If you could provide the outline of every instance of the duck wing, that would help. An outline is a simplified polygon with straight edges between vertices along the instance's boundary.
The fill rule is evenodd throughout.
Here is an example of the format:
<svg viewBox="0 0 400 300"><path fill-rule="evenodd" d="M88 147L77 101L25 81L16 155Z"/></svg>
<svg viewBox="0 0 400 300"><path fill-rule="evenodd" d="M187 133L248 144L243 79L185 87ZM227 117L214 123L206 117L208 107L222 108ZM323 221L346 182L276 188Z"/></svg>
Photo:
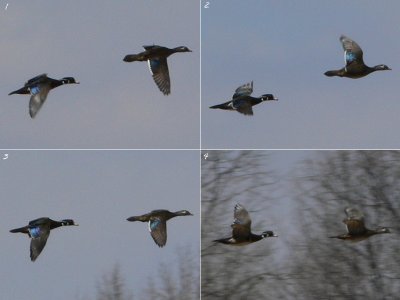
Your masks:
<svg viewBox="0 0 400 300"><path fill-rule="evenodd" d="M244 114L245 115L253 115L253 111L252 106L249 101L247 101L244 99L236 99L232 101L232 105L234 109L235 109L240 113Z"/></svg>
<svg viewBox="0 0 400 300"><path fill-rule="evenodd" d="M345 62L347 67L353 64L359 64L364 65L363 58L363 52L361 48L356 42L349 38L343 35L340 38L344 51L344 56Z"/></svg>
<svg viewBox="0 0 400 300"><path fill-rule="evenodd" d="M149 222L148 224L150 233L155 243L160 247L166 246L165 245L167 240L166 221L158 217L152 217Z"/></svg>
<svg viewBox="0 0 400 300"><path fill-rule="evenodd" d="M29 90L31 94L31 96L29 106L29 111L31 118L34 118L46 100L48 94L50 90L51 89L50 84L41 82L43 83L32 84L29 86Z"/></svg>
<svg viewBox="0 0 400 300"><path fill-rule="evenodd" d="M39 225L41 226L30 227L29 229L29 233L31 237L30 250L30 255L31 261L35 261L40 254L44 248L45 246L50 233L50 227L45 225Z"/></svg>
<svg viewBox="0 0 400 300"><path fill-rule="evenodd" d="M150 71L152 75L153 79L161 92L165 95L171 94L170 93L170 82L169 71L168 67L167 60L166 58L154 58L149 60L148 59L148 63Z"/></svg>
<svg viewBox="0 0 400 300"><path fill-rule="evenodd" d="M157 45L144 45L143 48L148 51L149 50L158 49L156 48L161 48L161 46Z"/></svg>
<svg viewBox="0 0 400 300"><path fill-rule="evenodd" d="M234 95L233 95L232 99L235 99L244 96L250 96L253 91L253 81L249 82L251 83L247 83L238 87L235 91Z"/></svg>
<svg viewBox="0 0 400 300"><path fill-rule="evenodd" d="M44 80L48 78L46 73L43 73L28 80L25 84L26 87L30 87L31 85L35 85L35 84L43 82Z"/></svg>
<svg viewBox="0 0 400 300"><path fill-rule="evenodd" d="M239 204L236 204L234 208L234 221L232 225L231 224L232 230L232 237L237 240L245 239L250 235L251 231L251 220L249 214L245 208Z"/></svg>
<svg viewBox="0 0 400 300"><path fill-rule="evenodd" d="M351 235L359 235L365 233L367 230L364 224L364 215L358 210L354 208L345 208L345 213L347 214L347 218L343 220L347 228L348 233Z"/></svg>

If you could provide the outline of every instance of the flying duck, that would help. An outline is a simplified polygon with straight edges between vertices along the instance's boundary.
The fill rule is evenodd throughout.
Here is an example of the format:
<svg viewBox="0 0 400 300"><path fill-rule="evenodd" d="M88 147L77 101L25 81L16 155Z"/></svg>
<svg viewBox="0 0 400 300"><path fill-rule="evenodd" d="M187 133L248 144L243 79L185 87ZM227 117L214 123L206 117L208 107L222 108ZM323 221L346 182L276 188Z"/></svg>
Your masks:
<svg viewBox="0 0 400 300"><path fill-rule="evenodd" d="M387 65L382 64L371 67L364 64L363 57L363 52L360 46L354 41L346 36L342 35L340 38L344 51L344 57L346 66L339 70L333 70L325 72L325 75L330 77L335 76L352 78L355 79L363 77L371 73L376 71L391 70Z"/></svg>
<svg viewBox="0 0 400 300"><path fill-rule="evenodd" d="M180 52L193 52L185 46L181 46L171 49L166 47L155 45L151 45L142 47L146 50L137 54L129 54L124 57L123 61L127 62L142 61L147 61L150 71L155 82L161 92L165 95L170 95L170 80L168 66L167 61L167 57L175 53Z"/></svg>
<svg viewBox="0 0 400 300"><path fill-rule="evenodd" d="M234 208L234 221L231 226L232 228L232 237L225 238L214 240L216 242L231 245L241 246L256 242L262 239L269 237L278 237L271 231L264 231L261 235L253 234L251 231L251 219L248 212L244 207L237 203Z"/></svg>
<svg viewBox="0 0 400 300"><path fill-rule="evenodd" d="M47 77L47 74L41 74L27 81L22 88L21 88L8 94L10 95L17 94L30 94L31 96L29 106L29 111L31 118L34 118L46 100L49 91L59 86L66 84L80 84L72 77L65 77L59 80Z"/></svg>
<svg viewBox="0 0 400 300"><path fill-rule="evenodd" d="M184 216L193 215L189 211L185 210L175 211L177 212L171 212L167 210L154 210L149 213L139 216L133 216L128 218L127 220L133 222L135 221L148 222L148 228L153 239L156 244L160 247L162 247L166 245L167 238L167 234L166 223L169 219L179 216Z"/></svg>
<svg viewBox="0 0 400 300"><path fill-rule="evenodd" d="M72 219L67 219L59 221L55 221L47 217L43 217L30 221L28 225L23 227L10 230L10 232L15 233L22 233L27 234L31 238L30 249L30 255L31 261L35 261L42 251L45 246L51 230L63 226L77 226Z"/></svg>
<svg viewBox="0 0 400 300"><path fill-rule="evenodd" d="M345 240L349 240L354 242L358 242L366 239L372 236L377 234L390 233L389 228L384 227L380 227L374 230L366 228L364 224L364 215L357 209L349 207L345 209L345 213L347 214L347 218L344 219L343 222L346 226L348 233L335 236L330 236L330 238L335 238Z"/></svg>
<svg viewBox="0 0 400 300"><path fill-rule="evenodd" d="M271 94L265 94L259 97L251 97L253 90L253 80L251 82L238 87L235 92L231 100L227 102L217 105L212 106L209 108L213 109L234 110L245 115L253 115L253 111L252 107L264 101L279 100Z"/></svg>

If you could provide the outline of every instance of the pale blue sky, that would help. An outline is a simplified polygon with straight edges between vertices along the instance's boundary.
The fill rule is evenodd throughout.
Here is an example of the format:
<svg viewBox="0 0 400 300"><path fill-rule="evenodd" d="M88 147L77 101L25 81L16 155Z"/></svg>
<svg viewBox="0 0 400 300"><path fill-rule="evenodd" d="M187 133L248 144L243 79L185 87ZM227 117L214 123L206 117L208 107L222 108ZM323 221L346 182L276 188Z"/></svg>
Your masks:
<svg viewBox="0 0 400 300"><path fill-rule="evenodd" d="M0 31L2 43L2 58L0 65L3 74L0 86L1 101L0 118L0 148L184 148L199 148L200 119L199 114L199 60L200 56L199 19L199 7L197 1L176 0L172 2L141 0L97 1L93 0L77 1L22 0L9 2L7 10L0 6ZM171 95L164 97L153 81L146 62L126 63L122 61L124 55L143 51L142 45L157 44L171 48L183 45L188 47L194 52L173 54L168 60L171 82ZM57 79L68 76L74 76L82 84L59 87L51 91L46 102L34 120L30 119L28 112L29 96L16 95L8 96L9 92L21 87L28 79L43 73Z"/></svg>
<svg viewBox="0 0 400 300"><path fill-rule="evenodd" d="M254 0L250 1L228 0L210 1L209 9L202 8L202 148L251 148L400 148L396 130L400 125L399 113L400 109L399 95L400 45L398 19L399 1L360 1L322 1L318 0L302 1L286 1ZM377 72L361 79L329 78L323 75L325 71L344 67L343 50L338 38L342 33L355 40L364 49L364 61L371 66L383 63L391 67L393 71ZM254 107L254 117L248 117L235 112L208 109L209 106L230 100L237 86L254 80L254 97L270 92L279 98L279 102L267 102Z"/></svg>
<svg viewBox="0 0 400 300"><path fill-rule="evenodd" d="M76 299L76 295L93 297L97 282L118 263L128 289L138 296L147 285L149 277L157 278L158 267L162 262L171 266L171 274L179 265L177 250L188 247L199 258L200 234L200 177L199 156L197 151L7 151L0 154L9 153L8 160L0 160L0 177L1 203L0 220L2 252L0 282L1 299L57 299L61 300ZM32 263L29 257L29 238L22 234L9 233L10 229L26 225L30 220L47 216L56 220L72 218L80 225L52 230L46 246L36 261ZM194 216L177 217L167 222L168 239L165 248L159 248L152 239L148 231L148 225L140 222L128 222L125 218L146 213L154 209L167 209L173 211L188 209Z"/></svg>

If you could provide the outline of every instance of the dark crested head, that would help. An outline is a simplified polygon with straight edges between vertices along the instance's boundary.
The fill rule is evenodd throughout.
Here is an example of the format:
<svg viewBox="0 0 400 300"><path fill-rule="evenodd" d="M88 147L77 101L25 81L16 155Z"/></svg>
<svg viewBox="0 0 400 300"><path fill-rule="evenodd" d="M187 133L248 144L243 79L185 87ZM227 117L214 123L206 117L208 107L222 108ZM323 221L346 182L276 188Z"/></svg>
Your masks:
<svg viewBox="0 0 400 300"><path fill-rule="evenodd" d="M182 216L190 215L194 215L189 212L190 211L184 210L179 210L181 211L177 211L175 214Z"/></svg>
<svg viewBox="0 0 400 300"><path fill-rule="evenodd" d="M180 46L173 49L177 52L192 52L188 47L184 46Z"/></svg>
<svg viewBox="0 0 400 300"><path fill-rule="evenodd" d="M70 219L65 219L60 221L63 227L64 226L78 226L78 224L75 224L74 220Z"/></svg>
<svg viewBox="0 0 400 300"><path fill-rule="evenodd" d="M79 84L79 82L78 82L72 77L65 77L61 79L62 83L65 84Z"/></svg>
<svg viewBox="0 0 400 300"><path fill-rule="evenodd" d="M261 96L261 100L264 101L277 100L279 99L275 98L272 94L265 94Z"/></svg>
<svg viewBox="0 0 400 300"><path fill-rule="evenodd" d="M273 231L266 231L261 234L261 235L263 238L272 237L276 237L278 236L274 234Z"/></svg>
<svg viewBox="0 0 400 300"><path fill-rule="evenodd" d="M378 65L373 68L377 71L384 70L393 70L391 69L386 65L382 64Z"/></svg>

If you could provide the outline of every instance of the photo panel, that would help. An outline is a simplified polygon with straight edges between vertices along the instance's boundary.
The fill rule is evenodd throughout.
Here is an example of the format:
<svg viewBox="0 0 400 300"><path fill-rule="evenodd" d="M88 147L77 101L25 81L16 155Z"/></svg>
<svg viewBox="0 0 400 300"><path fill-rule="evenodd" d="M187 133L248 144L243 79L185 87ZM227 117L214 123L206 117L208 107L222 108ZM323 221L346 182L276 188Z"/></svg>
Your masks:
<svg viewBox="0 0 400 300"><path fill-rule="evenodd" d="M134 1L60 1L39 0L35 1L9 1L7 8L5 3L1 12L2 58L0 65L4 75L0 87L3 96L0 123L0 146L5 149L198 149L200 141L200 36L200 22L199 5L196 1L176 0L172 3L142 0Z"/></svg>
<svg viewBox="0 0 400 300"><path fill-rule="evenodd" d="M3 299L114 299L105 297L119 290L123 299L158 299L160 294L184 295L186 299L199 299L200 253L200 204L199 193L200 173L198 151L1 151L0 163L2 199L0 226L2 233L2 251L0 288Z"/></svg>
<svg viewBox="0 0 400 300"><path fill-rule="evenodd" d="M384 5L372 0L360 1L285 1L257 0L246 1L232 0L202 1L201 33L202 59L202 149L396 149L400 147L399 141L395 138L400 122L398 115L400 104L397 98L399 93L396 73L400 65L397 12L400 8L400 1L387 0ZM347 48L345 64L343 47Z"/></svg>
<svg viewBox="0 0 400 300"><path fill-rule="evenodd" d="M400 216L400 205L398 199L400 195L400 151L236 151L202 150L202 161L201 294L204 299L395 299L400 291L399 276L400 265L397 257L400 249L398 220Z"/></svg>

